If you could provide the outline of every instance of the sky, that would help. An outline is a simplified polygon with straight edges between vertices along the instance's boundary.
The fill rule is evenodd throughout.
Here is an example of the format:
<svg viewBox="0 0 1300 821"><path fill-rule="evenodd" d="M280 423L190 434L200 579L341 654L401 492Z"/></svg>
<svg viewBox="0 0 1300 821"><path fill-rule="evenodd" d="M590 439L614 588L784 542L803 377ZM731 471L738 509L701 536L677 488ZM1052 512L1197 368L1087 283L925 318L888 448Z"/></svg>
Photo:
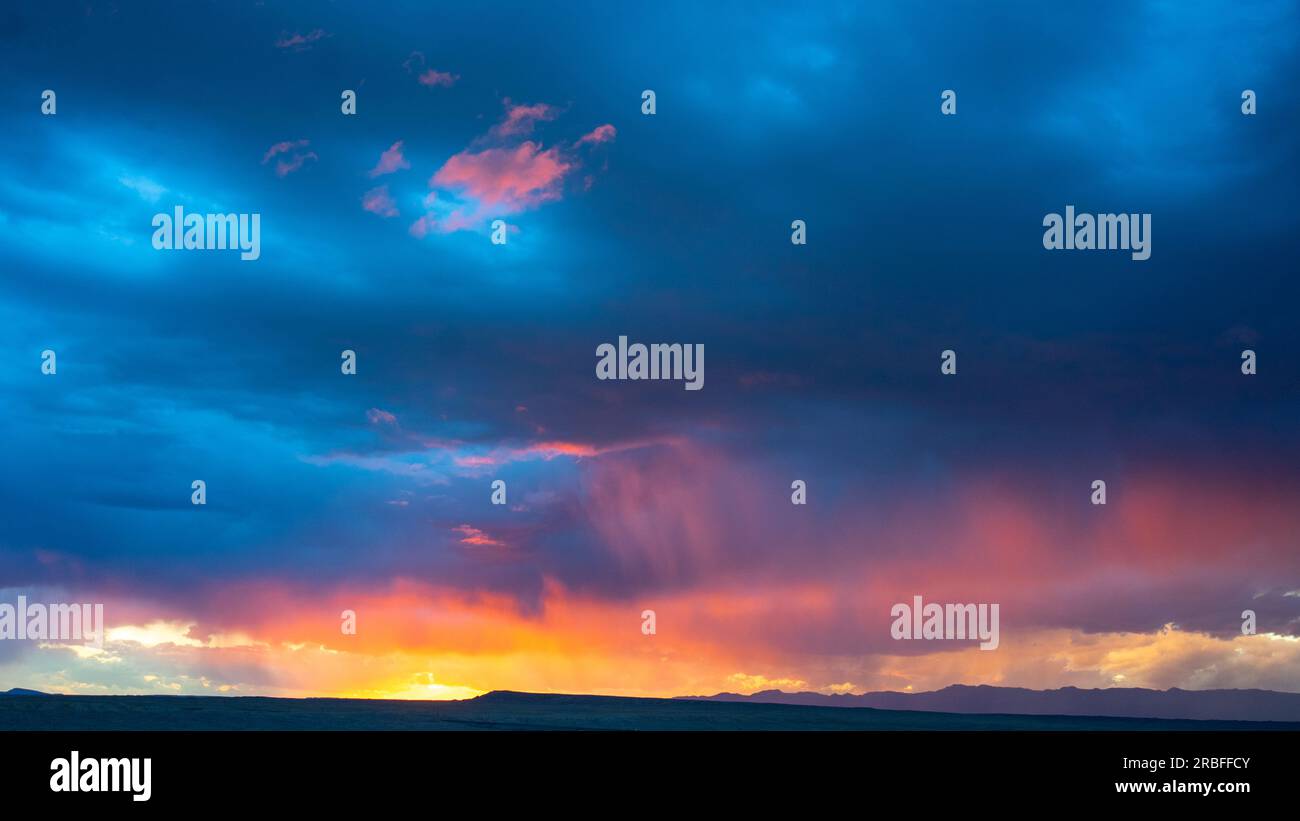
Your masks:
<svg viewBox="0 0 1300 821"><path fill-rule="evenodd" d="M448 4L48 2L0 11L0 411L7 431L0 459L0 601L103 602L105 645L0 640L0 685L58 692L458 698L496 689L654 696L784 690L929 690L951 685L1300 689L1300 220L1299 13L1294 3L1097 2L1071 8L1029 3ZM1043 249L1043 216L1078 211L1152 214L1152 256ZM705 385L596 379L596 348L618 339L704 345ZM260 214L261 255L154 249L152 218L179 205L188 212ZM891 607L919 595L929 602L999 604L1001 643L893 640ZM1257 114L1240 113L1242 89L1257 93ZM957 91L957 114L940 113L943 90ZM1258 373L1241 373L1242 350L1257 352ZM940 373L943 350L957 352L957 374ZM41 114L42 90L57 92L56 114ZM791 243L792 220L805 220L807 244ZM206 505L191 504L193 480L206 482ZM356 352L356 374L341 373L341 351ZM506 482L507 504L491 504L493 481ZM791 504L793 481L806 482L807 504ZM356 114L341 113L343 90L356 92ZM1092 504L1094 480L1106 482L1107 504ZM57 352L57 373L42 373L44 350ZM1257 633L1242 634L1245 609L1257 613Z"/></svg>

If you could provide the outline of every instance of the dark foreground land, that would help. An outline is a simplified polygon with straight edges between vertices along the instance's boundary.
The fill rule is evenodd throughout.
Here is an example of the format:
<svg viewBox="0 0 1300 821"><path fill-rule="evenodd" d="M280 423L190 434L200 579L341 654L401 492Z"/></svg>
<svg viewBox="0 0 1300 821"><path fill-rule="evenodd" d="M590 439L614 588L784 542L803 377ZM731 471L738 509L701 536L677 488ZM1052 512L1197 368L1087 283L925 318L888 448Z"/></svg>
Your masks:
<svg viewBox="0 0 1300 821"><path fill-rule="evenodd" d="M1075 716L983 715L771 704L493 692L471 700L445 702L336 699L286 699L255 697L123 696L17 696L0 699L0 730L504 730L920 730L1113 731L1300 730L1300 723L1172 720Z"/></svg>

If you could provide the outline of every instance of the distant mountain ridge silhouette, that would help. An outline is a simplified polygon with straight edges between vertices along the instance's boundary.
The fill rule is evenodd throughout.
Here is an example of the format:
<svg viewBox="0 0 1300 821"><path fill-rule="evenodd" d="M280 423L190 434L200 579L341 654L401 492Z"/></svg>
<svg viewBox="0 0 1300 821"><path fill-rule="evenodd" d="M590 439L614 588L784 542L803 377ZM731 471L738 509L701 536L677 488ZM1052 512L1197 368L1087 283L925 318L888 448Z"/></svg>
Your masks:
<svg viewBox="0 0 1300 821"><path fill-rule="evenodd" d="M1140 688L1081 689L1074 687L1047 690L981 685L952 685L936 691L913 693L886 691L857 695L767 690L748 695L723 692L710 696L685 696L680 698L694 700L767 703L976 714L1001 714L1251 721L1300 721L1300 694L1256 689L1185 690L1177 688L1162 691Z"/></svg>
<svg viewBox="0 0 1300 821"><path fill-rule="evenodd" d="M985 714L764 703L746 700L677 699L510 692L493 692L474 698L455 701L172 695L40 695L0 697L0 730L54 730L83 732L110 730L186 731L273 730L460 730L597 731L638 730L692 731L783 730L934 731L1207 731L1300 732L1300 722L1208 721L1104 716Z"/></svg>

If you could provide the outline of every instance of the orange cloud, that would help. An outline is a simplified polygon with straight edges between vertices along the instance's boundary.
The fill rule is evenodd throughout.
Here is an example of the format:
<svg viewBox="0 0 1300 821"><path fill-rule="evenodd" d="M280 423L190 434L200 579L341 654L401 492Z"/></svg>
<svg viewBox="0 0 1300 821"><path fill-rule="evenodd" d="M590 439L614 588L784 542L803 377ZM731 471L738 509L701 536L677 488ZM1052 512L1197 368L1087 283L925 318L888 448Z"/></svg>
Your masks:
<svg viewBox="0 0 1300 821"><path fill-rule="evenodd" d="M952 683L1034 686L1260 687L1295 691L1300 680L1300 648L1290 587L1276 588L1300 569L1300 558L1284 548L1300 522L1300 511L1281 503L1295 491L1247 477L1189 477L1153 469L1115 479L1106 507L1088 505L1086 482L1069 504L1049 505L1014 481L994 474L963 477L958 487L937 496L869 499L847 492L841 504L816 483L807 509L788 504L781 481L706 443L672 439L606 444L546 439L469 456L460 442L420 442L484 466L516 459L573 458L583 492L564 505L598 550L599 572L561 583L524 524L494 533L467 523L450 526L459 543L485 549L459 550L472 571L458 581L494 579L506 588L443 586L409 578L357 580L318 590L262 583L222 586L161 612L143 602L111 607L109 656L200 672L216 685L269 694L434 696L502 688L637 695L677 695L764 688L774 682L822 692L940 688ZM918 594L933 602L996 602L1001 608L999 648L983 652L973 642L895 641L889 637L890 606ZM1258 608L1260 636L1240 635L1240 612ZM356 636L341 635L338 614L348 608L359 614ZM642 636L640 612L656 610L658 634ZM73 659L99 671L132 665L89 657Z"/></svg>
<svg viewBox="0 0 1300 821"><path fill-rule="evenodd" d="M624 601L600 601L547 581L538 608L523 608L510 597L487 593L463 593L416 581L399 581L378 589L357 588L313 596L265 585L243 585L224 589L221 626L180 619L113 625L103 654L74 660L99 669L180 670L163 681L185 680L185 687L246 694L454 699L494 689L646 696L751 692L774 687L825 692L937 689L955 682L1041 688L1130 686L1196 689L1251 686L1294 691L1300 678L1300 640L1271 634L1217 638L1168 626L1150 632L1088 634L1066 629L1039 629L1007 635L1001 650L989 652L931 642L923 653L867 652L834 654L774 650L767 636L782 619L810 613L835 618L836 600L829 588L803 585L645 595ZM642 635L640 613L647 608L656 610L657 635ZM344 636L339 628L341 611L355 611L357 634ZM134 692L158 691L158 683L142 678L119 686ZM46 684L49 690L99 692L97 684L81 688ZM44 652L63 652L74 655L66 646L51 645Z"/></svg>
<svg viewBox="0 0 1300 821"><path fill-rule="evenodd" d="M477 546L501 546L503 543L490 537L480 529L466 524L462 524L452 529L462 535L461 543Z"/></svg>

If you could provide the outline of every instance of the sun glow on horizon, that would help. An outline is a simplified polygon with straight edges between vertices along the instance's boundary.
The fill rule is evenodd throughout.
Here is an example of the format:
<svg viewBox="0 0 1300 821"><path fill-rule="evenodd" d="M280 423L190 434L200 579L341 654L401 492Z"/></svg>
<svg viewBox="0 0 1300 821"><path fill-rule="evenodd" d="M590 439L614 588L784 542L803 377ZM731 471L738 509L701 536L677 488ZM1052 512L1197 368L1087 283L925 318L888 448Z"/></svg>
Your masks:
<svg viewBox="0 0 1300 821"><path fill-rule="evenodd" d="M427 681L420 683L408 683L396 686L392 689L379 688L371 689L360 689L341 693L331 697L344 698L384 700L448 701L472 699L489 692L465 686L438 683L426 674Z"/></svg>

